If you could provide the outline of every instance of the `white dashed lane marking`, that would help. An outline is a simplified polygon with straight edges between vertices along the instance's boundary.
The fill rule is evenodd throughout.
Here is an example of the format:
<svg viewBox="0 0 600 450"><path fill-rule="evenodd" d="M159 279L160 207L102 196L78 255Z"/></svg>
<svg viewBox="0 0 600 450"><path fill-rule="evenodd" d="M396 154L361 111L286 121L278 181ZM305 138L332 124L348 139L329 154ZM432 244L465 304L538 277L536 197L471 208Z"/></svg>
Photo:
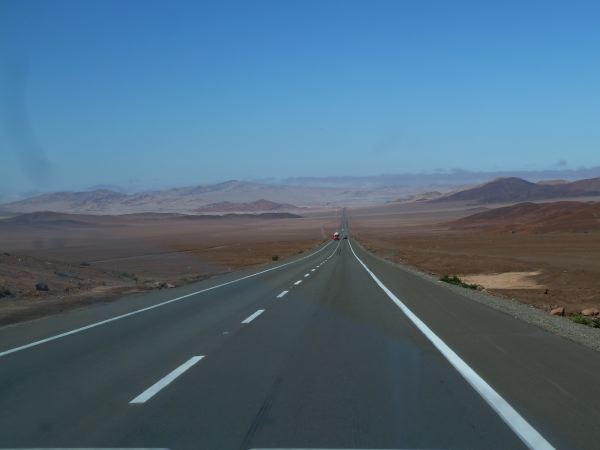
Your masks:
<svg viewBox="0 0 600 450"><path fill-rule="evenodd" d="M205 357L202 355L200 356L195 356L191 358L186 362L178 367L132 400L131 399L130 404L135 404L144 403L151 398L185 372L202 359Z"/></svg>
<svg viewBox="0 0 600 450"><path fill-rule="evenodd" d="M260 309L245 319L240 323L245 324L252 322L256 317L257 317L262 314L265 310L264 309Z"/></svg>

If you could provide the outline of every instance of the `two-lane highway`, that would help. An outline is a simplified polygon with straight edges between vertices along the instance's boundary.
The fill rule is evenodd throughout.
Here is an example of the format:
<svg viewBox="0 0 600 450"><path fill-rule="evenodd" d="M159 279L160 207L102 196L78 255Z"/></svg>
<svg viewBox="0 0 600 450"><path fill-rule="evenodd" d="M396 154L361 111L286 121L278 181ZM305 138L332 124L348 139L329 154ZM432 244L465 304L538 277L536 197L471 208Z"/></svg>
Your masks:
<svg viewBox="0 0 600 450"><path fill-rule="evenodd" d="M308 255L265 269L232 274L174 290L161 292L0 329L0 448L87 447L119 447L193 449L317 448L459 449L590 448L599 440L600 408L589 396L599 390L594 384L600 364L597 353L528 325L372 257L350 239L326 243ZM348 224L344 214L341 229L347 234Z"/></svg>

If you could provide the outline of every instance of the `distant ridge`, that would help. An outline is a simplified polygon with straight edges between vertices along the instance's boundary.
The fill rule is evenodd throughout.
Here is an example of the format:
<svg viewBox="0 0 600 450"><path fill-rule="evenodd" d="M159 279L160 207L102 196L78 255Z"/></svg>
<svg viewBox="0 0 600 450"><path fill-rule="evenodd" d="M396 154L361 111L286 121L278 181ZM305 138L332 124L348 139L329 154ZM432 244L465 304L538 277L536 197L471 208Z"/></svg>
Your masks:
<svg viewBox="0 0 600 450"><path fill-rule="evenodd" d="M154 212L163 213L181 213L185 214L201 212L260 212L283 211L298 209L293 203L300 202L304 205L328 206L328 199L337 198L340 190L317 188L308 188L270 185L258 183L232 180L211 185L200 185L129 194L103 189L81 192L58 192L39 195L29 198L0 205L0 211L11 213L28 213L42 211L88 214L121 214Z"/></svg>
<svg viewBox="0 0 600 450"><path fill-rule="evenodd" d="M227 201L212 203L194 210L196 212L256 212L279 211L285 211L298 209L295 205L275 202L264 199L260 199L252 202L231 202Z"/></svg>
<svg viewBox="0 0 600 450"><path fill-rule="evenodd" d="M477 204L512 202L518 202L558 198L600 195L600 177L571 182L557 183L534 183L515 177L500 178L478 186L450 194L437 199L431 200L431 202L471 202Z"/></svg>
<svg viewBox="0 0 600 450"><path fill-rule="evenodd" d="M0 214L9 215L45 211L68 213L117 215L139 213L207 214L235 212L244 213L286 211L308 208L320 209L344 206L351 207L366 205L383 204L391 201L436 202L458 201L479 204L504 202L509 203L546 199L600 195L600 177L564 183L535 183L512 177L498 179L478 186L449 194L442 194L449 189L438 186L434 189L415 190L407 187L379 187L347 188L281 185L233 180L210 185L200 185L128 194L108 189L100 189L82 192L61 192L44 194L0 205Z"/></svg>
<svg viewBox="0 0 600 450"><path fill-rule="evenodd" d="M42 211L51 210L60 210L64 208L84 210L100 210L109 205L122 201L128 197L126 194L106 189L99 189L95 190L82 192L59 192L43 194L16 202L10 203L6 205L17 205L25 209L29 207L37 208ZM47 207L39 209L42 206Z"/></svg>
<svg viewBox="0 0 600 450"><path fill-rule="evenodd" d="M19 226L41 228L50 228L63 227L67 228L96 226L113 226L125 223L132 223L152 221L175 221L179 220L204 221L234 220L243 219L284 219L301 218L302 216L286 212L242 213L234 213L206 215L193 215L166 213L141 213L118 215L108 215L74 214L45 211L21 214L4 220L0 220L0 228Z"/></svg>
<svg viewBox="0 0 600 450"><path fill-rule="evenodd" d="M550 180L542 180L537 182L537 184L544 185L556 185L569 183L569 181L568 180L560 179L554 179Z"/></svg>
<svg viewBox="0 0 600 450"><path fill-rule="evenodd" d="M233 212L259 212L282 211L307 208L326 208L383 203L405 194L415 194L414 189L401 187L391 188L361 188L351 189L330 187L298 186L231 180L222 183L181 187L127 194L105 189L81 192L62 192L39 195L23 200L7 203L0 205L0 213L9 214L27 213L39 211L49 211L69 213L118 215L136 213L176 213L183 214Z"/></svg>

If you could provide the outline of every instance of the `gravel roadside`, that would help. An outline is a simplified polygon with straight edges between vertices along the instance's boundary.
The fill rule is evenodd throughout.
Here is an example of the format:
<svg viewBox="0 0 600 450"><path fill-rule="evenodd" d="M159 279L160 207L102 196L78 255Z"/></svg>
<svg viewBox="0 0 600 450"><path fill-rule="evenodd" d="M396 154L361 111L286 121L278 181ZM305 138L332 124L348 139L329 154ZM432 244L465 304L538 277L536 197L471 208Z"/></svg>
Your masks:
<svg viewBox="0 0 600 450"><path fill-rule="evenodd" d="M439 276L422 272L415 267L393 262L367 250L360 242L354 241L366 252L381 261L409 272L431 283L442 285L467 299L481 303L519 319L559 335L570 340L586 346L600 352L600 329L590 327L572 322L569 318L561 316L554 316L532 306L524 304L515 299L506 298L493 295L488 292L467 289L439 281Z"/></svg>

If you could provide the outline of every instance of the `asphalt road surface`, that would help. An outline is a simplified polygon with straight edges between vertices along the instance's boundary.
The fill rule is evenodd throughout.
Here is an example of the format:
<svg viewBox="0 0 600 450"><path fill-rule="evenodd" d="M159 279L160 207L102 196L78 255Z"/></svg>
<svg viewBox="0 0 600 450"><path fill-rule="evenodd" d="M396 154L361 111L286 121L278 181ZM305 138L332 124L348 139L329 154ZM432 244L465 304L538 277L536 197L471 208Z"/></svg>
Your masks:
<svg viewBox="0 0 600 450"><path fill-rule="evenodd" d="M496 449L546 448L585 449L600 448L600 354L468 299L438 283L434 283L378 259L362 250L351 238L328 242L309 254L262 269L235 273L179 288L154 292L0 329L0 448L100 448L241 449L262 448ZM342 217L342 235L349 233L346 217Z"/></svg>

